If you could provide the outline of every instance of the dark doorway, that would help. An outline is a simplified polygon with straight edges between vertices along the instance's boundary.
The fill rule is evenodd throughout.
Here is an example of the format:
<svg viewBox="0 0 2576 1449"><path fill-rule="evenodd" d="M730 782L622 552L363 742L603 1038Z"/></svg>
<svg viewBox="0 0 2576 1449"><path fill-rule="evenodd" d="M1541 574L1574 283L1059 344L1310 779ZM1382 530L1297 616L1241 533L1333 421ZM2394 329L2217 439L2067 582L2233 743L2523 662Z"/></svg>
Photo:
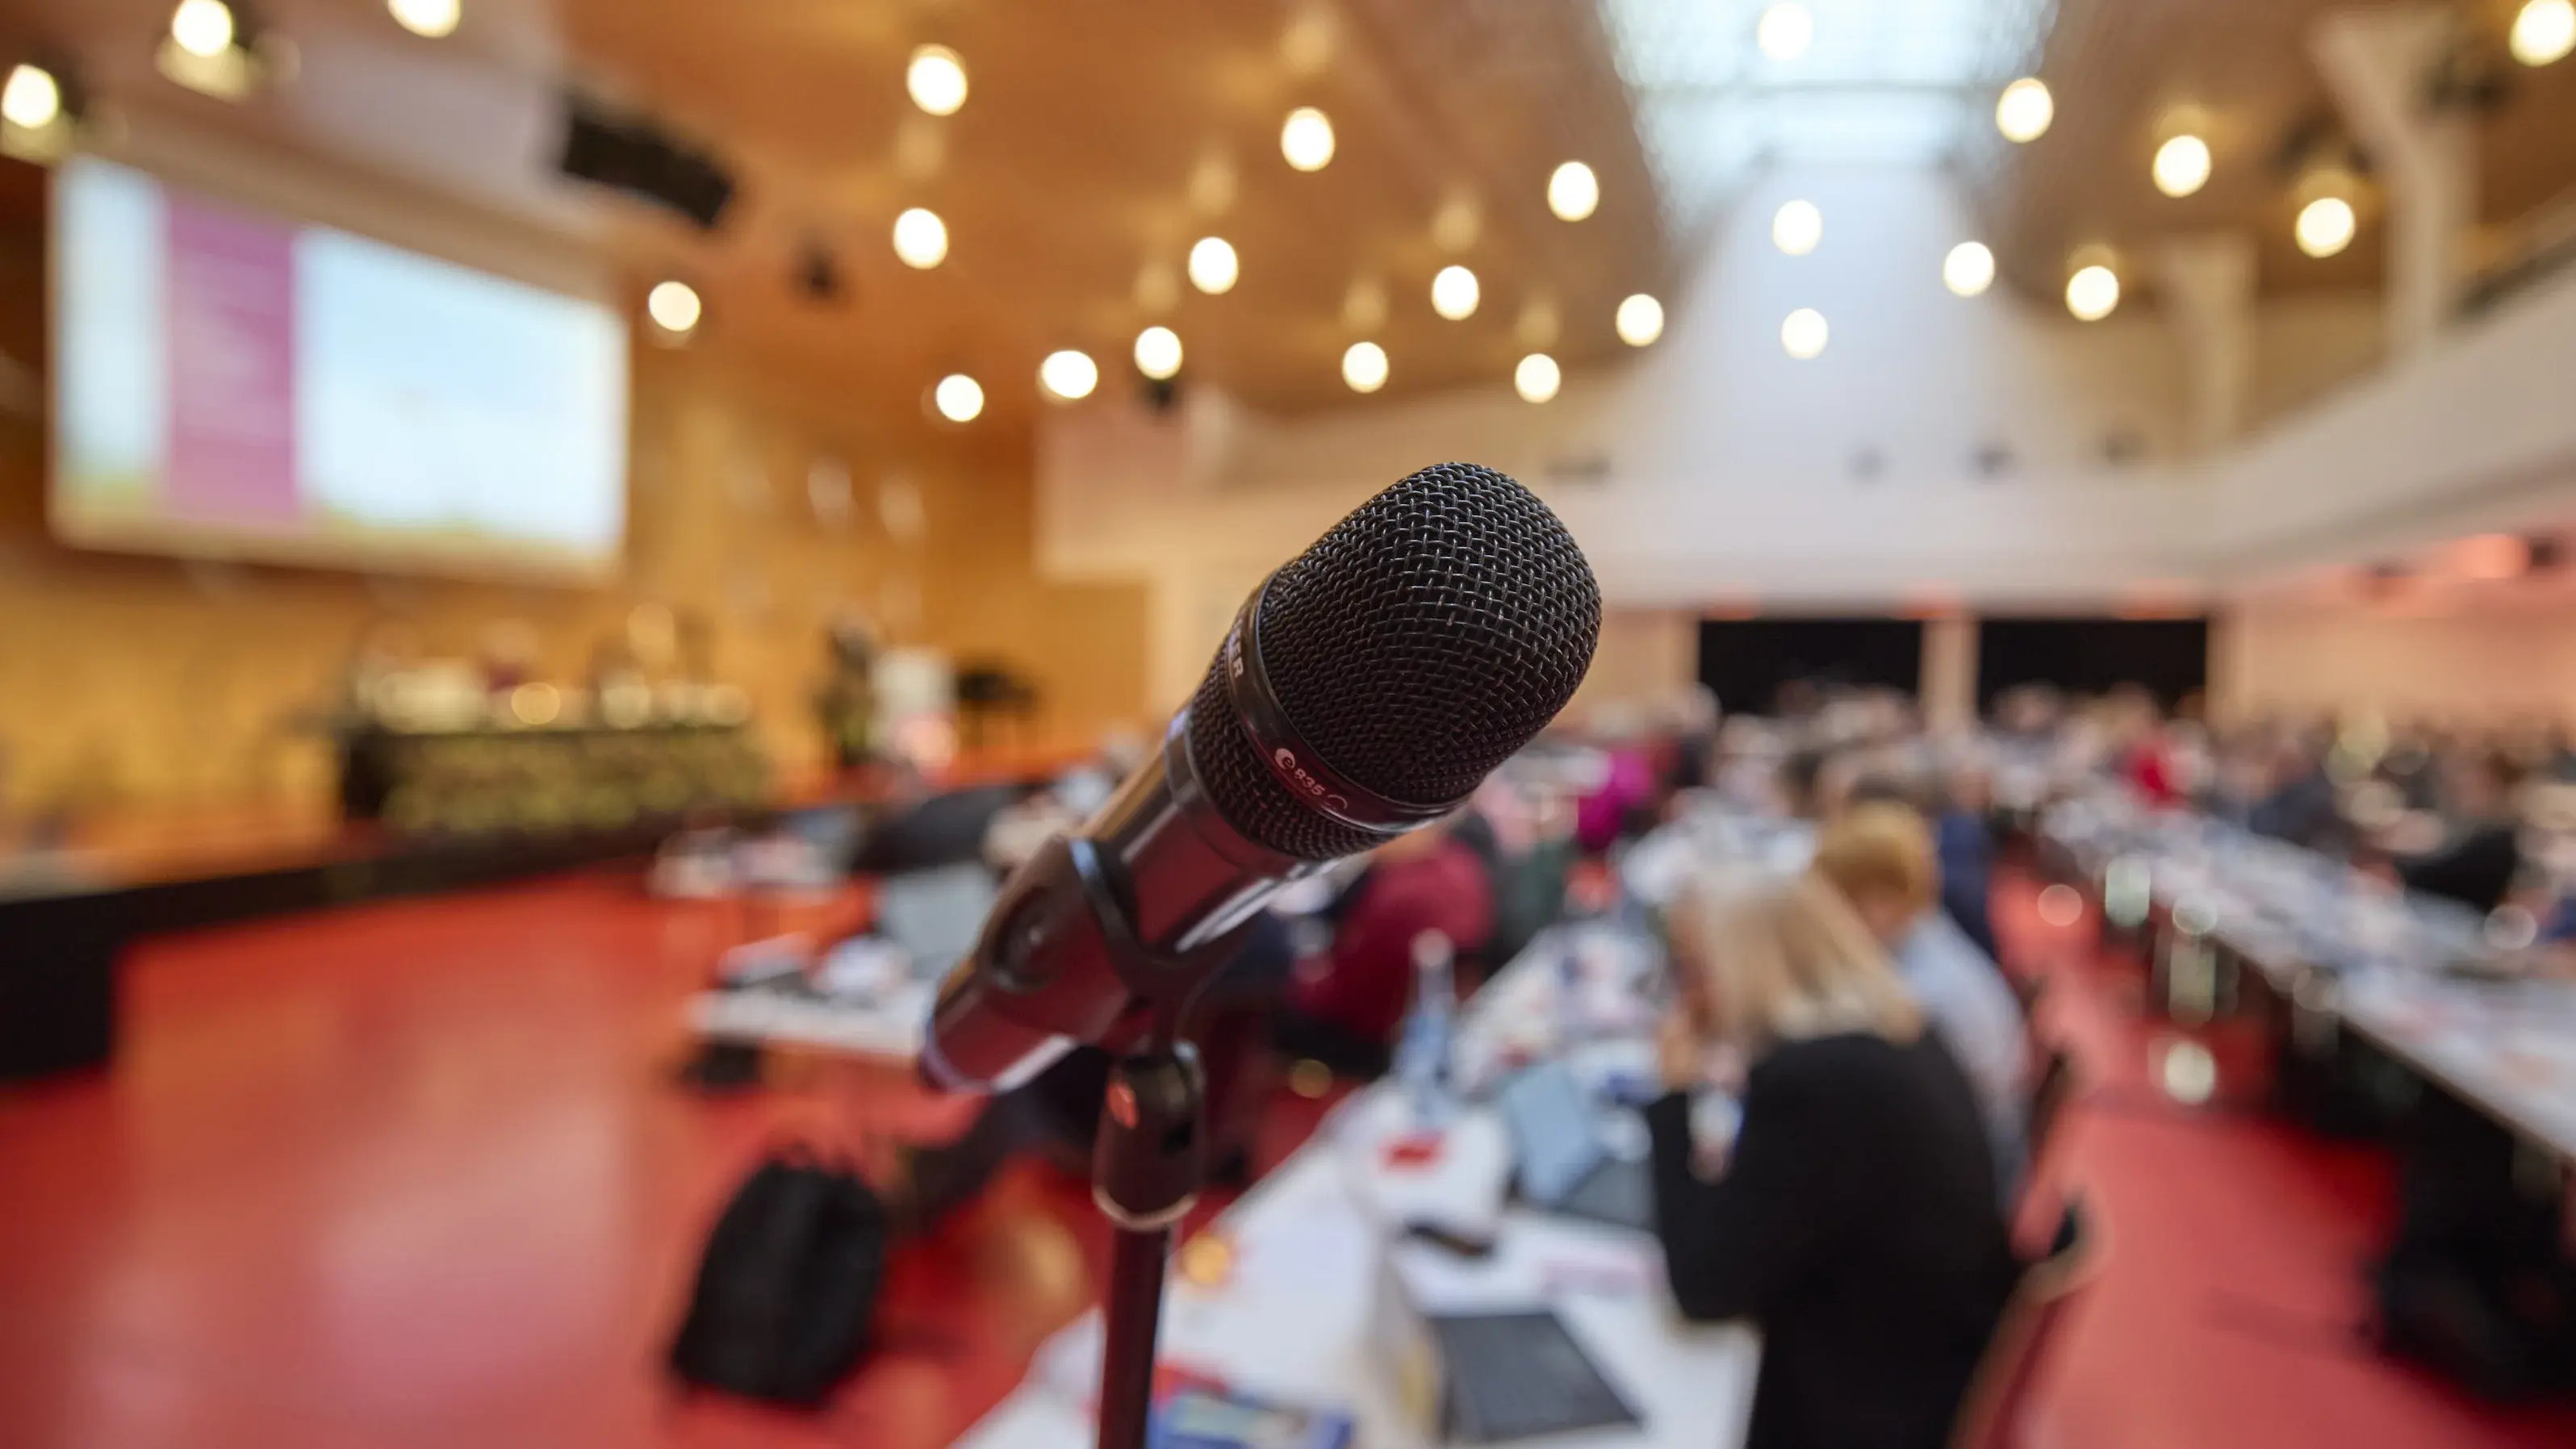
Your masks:
<svg viewBox="0 0 2576 1449"><path fill-rule="evenodd" d="M1894 687L1912 694L1919 690L1923 626L1919 621L1882 618L1758 618L1746 620L1705 620L1700 624L1698 670L1700 681L1715 692L1722 707L1731 712L1771 713L1782 685L1794 681Z"/></svg>
<svg viewBox="0 0 2576 1449"><path fill-rule="evenodd" d="M2102 618L1990 618L1979 622L1978 693L1980 709L1990 707L2000 693L2018 684L2048 684L2071 692L2098 693L2129 683L2146 688L2166 707L2206 686L2208 667L2208 622L2205 618L2137 620Z"/></svg>

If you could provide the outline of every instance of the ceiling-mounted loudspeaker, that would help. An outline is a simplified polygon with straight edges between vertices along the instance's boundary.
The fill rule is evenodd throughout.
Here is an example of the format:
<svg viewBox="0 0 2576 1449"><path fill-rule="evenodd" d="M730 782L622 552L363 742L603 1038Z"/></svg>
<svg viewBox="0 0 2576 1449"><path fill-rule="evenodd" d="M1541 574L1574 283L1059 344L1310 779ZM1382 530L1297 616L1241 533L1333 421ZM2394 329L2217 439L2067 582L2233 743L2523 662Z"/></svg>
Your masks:
<svg viewBox="0 0 2576 1449"><path fill-rule="evenodd" d="M711 155L683 145L646 119L619 115L579 93L565 93L566 127L558 168L566 176L619 190L675 211L705 230L717 226L732 200L736 187L731 173Z"/></svg>
<svg viewBox="0 0 2576 1449"><path fill-rule="evenodd" d="M843 280L836 256L827 245L818 240L809 242L799 255L794 272L794 284L799 294L816 303L827 304L838 302L843 297Z"/></svg>

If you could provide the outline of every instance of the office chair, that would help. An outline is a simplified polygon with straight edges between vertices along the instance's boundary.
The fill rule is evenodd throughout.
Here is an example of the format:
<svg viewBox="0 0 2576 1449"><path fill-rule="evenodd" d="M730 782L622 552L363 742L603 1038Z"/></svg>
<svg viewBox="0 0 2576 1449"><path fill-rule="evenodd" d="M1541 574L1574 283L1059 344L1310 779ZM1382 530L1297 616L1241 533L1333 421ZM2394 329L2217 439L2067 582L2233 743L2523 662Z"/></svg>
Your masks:
<svg viewBox="0 0 2576 1449"><path fill-rule="evenodd" d="M2025 1423L2048 1348L2062 1328L2074 1303L2099 1275L2106 1250L2085 1203L2078 1198L2064 1206L2048 1255L2026 1267L2012 1293L1965 1396L1951 1436L1950 1449L2023 1449Z"/></svg>

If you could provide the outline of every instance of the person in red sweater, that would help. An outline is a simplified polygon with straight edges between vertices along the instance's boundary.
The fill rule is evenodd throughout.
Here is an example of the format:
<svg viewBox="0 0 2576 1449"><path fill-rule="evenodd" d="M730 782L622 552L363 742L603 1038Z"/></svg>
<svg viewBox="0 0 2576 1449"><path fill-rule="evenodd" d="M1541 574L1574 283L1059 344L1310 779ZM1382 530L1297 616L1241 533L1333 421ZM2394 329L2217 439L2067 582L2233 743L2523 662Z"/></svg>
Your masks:
<svg viewBox="0 0 2576 1449"><path fill-rule="evenodd" d="M1462 957L1480 952L1491 935L1493 915L1492 885L1484 865L1470 849L1437 824L1398 838L1379 848L1339 901L1331 949L1298 962L1273 1039L1283 1052L1319 1061L1343 1076L1375 1077L1386 1071L1392 1044L1410 1004L1413 988L1412 942L1424 932L1440 932Z"/></svg>

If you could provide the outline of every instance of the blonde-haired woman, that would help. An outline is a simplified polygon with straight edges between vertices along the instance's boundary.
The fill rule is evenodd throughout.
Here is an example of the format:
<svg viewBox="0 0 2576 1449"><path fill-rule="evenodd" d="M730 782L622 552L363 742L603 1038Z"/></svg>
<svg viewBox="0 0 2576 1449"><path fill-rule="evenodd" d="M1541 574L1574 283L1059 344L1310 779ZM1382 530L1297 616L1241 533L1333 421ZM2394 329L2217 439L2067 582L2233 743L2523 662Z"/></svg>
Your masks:
<svg viewBox="0 0 2576 1449"><path fill-rule="evenodd" d="M1932 1033L1875 938L1830 885L1811 877L1744 882L1711 876L1696 883L1670 913L1675 994L1662 1036L1667 1095L1649 1108L1658 1228L1673 1293L1692 1319L1752 1318L1765 1339L1748 1449L1939 1449L2017 1272L1996 1198L1983 1118L1965 1077ZM1741 1123L1722 1169L1711 1173L1692 1139L1690 1094L1721 1055L1745 1063Z"/></svg>

